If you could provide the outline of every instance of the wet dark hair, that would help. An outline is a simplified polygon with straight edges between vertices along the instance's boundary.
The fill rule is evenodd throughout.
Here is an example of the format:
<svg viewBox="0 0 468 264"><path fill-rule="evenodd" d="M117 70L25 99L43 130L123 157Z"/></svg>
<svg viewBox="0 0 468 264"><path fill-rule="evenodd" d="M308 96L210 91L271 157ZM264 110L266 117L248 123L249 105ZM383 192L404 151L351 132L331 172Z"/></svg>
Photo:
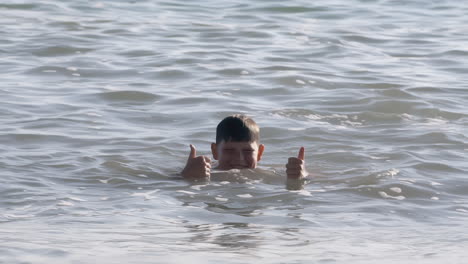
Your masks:
<svg viewBox="0 0 468 264"><path fill-rule="evenodd" d="M235 115L229 116L223 119L218 125L216 131L216 144L218 144L222 141L229 142L259 142L259 128L254 120L244 115L238 114L240 115Z"/></svg>

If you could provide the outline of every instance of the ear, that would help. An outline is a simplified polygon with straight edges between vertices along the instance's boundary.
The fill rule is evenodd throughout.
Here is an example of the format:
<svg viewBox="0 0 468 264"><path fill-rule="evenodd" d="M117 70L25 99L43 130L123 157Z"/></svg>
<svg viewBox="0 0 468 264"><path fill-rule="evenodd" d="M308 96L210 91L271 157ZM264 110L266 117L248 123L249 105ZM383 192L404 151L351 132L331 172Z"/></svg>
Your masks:
<svg viewBox="0 0 468 264"><path fill-rule="evenodd" d="M260 144L258 148L257 161L260 161L262 157L265 147L263 144Z"/></svg>
<svg viewBox="0 0 468 264"><path fill-rule="evenodd" d="M218 154L217 145L216 143L212 143L211 145L211 149L214 160L218 160Z"/></svg>

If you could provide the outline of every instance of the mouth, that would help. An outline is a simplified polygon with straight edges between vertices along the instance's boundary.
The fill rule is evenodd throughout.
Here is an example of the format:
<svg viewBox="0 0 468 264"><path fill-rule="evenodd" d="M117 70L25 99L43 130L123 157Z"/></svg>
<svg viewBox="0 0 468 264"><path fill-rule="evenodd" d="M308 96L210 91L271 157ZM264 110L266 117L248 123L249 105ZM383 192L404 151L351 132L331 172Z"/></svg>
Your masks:
<svg viewBox="0 0 468 264"><path fill-rule="evenodd" d="M223 170L241 169L249 169L250 167L245 165L241 165L235 164L234 165L228 164L224 164L224 166L219 166L216 168Z"/></svg>
<svg viewBox="0 0 468 264"><path fill-rule="evenodd" d="M245 166L231 166L230 170L231 169L245 169L249 167Z"/></svg>

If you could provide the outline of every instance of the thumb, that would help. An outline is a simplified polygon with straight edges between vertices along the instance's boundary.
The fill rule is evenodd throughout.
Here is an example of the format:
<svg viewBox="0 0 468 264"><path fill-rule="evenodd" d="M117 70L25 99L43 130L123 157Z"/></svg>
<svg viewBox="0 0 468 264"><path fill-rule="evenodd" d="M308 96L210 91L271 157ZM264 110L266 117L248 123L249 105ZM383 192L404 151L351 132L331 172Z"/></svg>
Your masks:
<svg viewBox="0 0 468 264"><path fill-rule="evenodd" d="M303 160L304 160L305 156L305 148L303 147L301 147L298 154L298 159Z"/></svg>
<svg viewBox="0 0 468 264"><path fill-rule="evenodd" d="M194 145L190 144L190 148L191 150L189 155L189 159L197 157L196 156L196 149Z"/></svg>

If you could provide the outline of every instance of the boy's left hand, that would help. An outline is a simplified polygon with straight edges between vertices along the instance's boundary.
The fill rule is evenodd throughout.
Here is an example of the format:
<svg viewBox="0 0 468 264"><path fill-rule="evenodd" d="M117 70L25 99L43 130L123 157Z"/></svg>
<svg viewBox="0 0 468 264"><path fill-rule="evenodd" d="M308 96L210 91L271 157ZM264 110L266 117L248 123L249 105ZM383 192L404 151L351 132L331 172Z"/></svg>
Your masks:
<svg viewBox="0 0 468 264"><path fill-rule="evenodd" d="M286 170L287 178L290 179L301 179L307 176L308 174L306 170L305 169L305 160L304 162L305 154L305 148L301 147L299 151L298 157L291 157L288 159L288 163L286 165Z"/></svg>

